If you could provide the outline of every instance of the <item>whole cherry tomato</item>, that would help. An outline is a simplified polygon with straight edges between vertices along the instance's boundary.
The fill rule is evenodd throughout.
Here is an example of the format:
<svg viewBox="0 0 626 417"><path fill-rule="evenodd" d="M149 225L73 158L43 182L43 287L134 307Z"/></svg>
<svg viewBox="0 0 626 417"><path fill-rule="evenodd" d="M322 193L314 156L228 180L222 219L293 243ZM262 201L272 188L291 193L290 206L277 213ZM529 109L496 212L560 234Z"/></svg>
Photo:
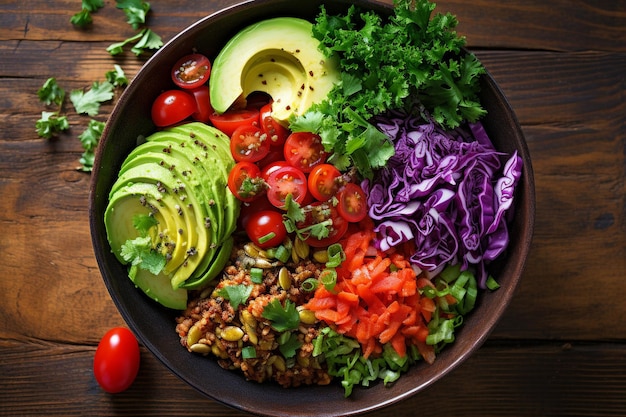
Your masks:
<svg viewBox="0 0 626 417"><path fill-rule="evenodd" d="M195 98L187 92L182 90L170 90L162 93L157 97L153 103L151 111L151 116L153 121L156 126L163 127L173 125L186 119L197 111Z"/></svg>
<svg viewBox="0 0 626 417"><path fill-rule="evenodd" d="M134 335L129 329L121 327L115 327L107 332L100 341L96 350L94 358L93 369L95 377L98 383L106 392L113 393L118 393L127 389L134 381L138 373L140 361L140 352L138 342Z"/></svg>
<svg viewBox="0 0 626 417"><path fill-rule="evenodd" d="M287 234L285 226L283 222L282 216L279 212L272 210L264 210L251 215L246 224L245 230L251 241L261 248L265 249L277 246L281 244L285 238Z"/></svg>

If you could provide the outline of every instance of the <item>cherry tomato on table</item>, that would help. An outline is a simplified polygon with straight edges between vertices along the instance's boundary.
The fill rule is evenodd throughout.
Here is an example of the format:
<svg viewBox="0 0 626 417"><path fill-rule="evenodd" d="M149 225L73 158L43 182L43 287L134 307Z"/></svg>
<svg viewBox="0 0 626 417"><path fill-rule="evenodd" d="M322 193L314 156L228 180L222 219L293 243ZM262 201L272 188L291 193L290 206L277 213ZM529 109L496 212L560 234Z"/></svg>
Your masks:
<svg viewBox="0 0 626 417"><path fill-rule="evenodd" d="M244 125L236 128L231 137L230 144L230 148L233 158L237 161L256 162L262 160L270 152L270 143L267 135L263 133L261 129L253 125L248 126Z"/></svg>
<svg viewBox="0 0 626 417"><path fill-rule="evenodd" d="M249 108L245 109L235 110L230 110L222 114L213 113L210 117L211 123L218 129L230 137L237 127L244 125L251 126L249 125L254 125L258 126L259 120L259 113L258 109Z"/></svg>
<svg viewBox="0 0 626 417"><path fill-rule="evenodd" d="M121 327L115 327L107 332L100 341L95 353L93 367L94 374L98 383L106 392L113 393L118 393L128 389L135 379L138 373L140 361L140 354L138 342L133 333L128 329Z"/></svg>
<svg viewBox="0 0 626 417"><path fill-rule="evenodd" d="M182 58L172 67L171 76L174 83L178 86L185 89L192 89L200 86L206 83L209 78L211 70L211 65L209 59L205 56L201 54L195 53L186 56Z"/></svg>
<svg viewBox="0 0 626 417"><path fill-rule="evenodd" d="M276 207L282 209L285 207L285 203L287 196L291 194L293 200L299 204L302 205L307 195L307 179L304 173L300 170L292 166L285 166L271 172L268 176L266 181L268 186L267 195L270 202Z"/></svg>
<svg viewBox="0 0 626 417"><path fill-rule="evenodd" d="M287 233L281 214L276 211L270 210L265 210L252 214L246 224L245 230L251 241L261 248L266 249L280 245L286 237Z"/></svg>
<svg viewBox="0 0 626 417"><path fill-rule="evenodd" d="M341 176L340 171L332 164L323 163L314 167L309 174L308 179L308 183L309 191L313 197L319 201L326 201L335 195L339 189L340 183L338 180Z"/></svg>
<svg viewBox="0 0 626 417"><path fill-rule="evenodd" d="M265 193L266 186L260 174L260 169L252 162L243 161L235 164L229 173L227 184L231 192L240 200L245 202L249 202L254 200Z"/></svg>
<svg viewBox="0 0 626 417"><path fill-rule="evenodd" d="M347 183L344 188L340 190L337 196L339 203L338 201L337 209L342 218L350 222L358 222L362 220L366 217L368 212L367 201L367 197L364 191L359 185L352 183Z"/></svg>
<svg viewBox="0 0 626 417"><path fill-rule="evenodd" d="M288 137L284 145L284 154L285 158L290 164L306 173L310 173L314 166L324 163L328 155L322 143L320 136L312 133L304 132L295 132Z"/></svg>
<svg viewBox="0 0 626 417"><path fill-rule="evenodd" d="M156 126L163 127L173 125L186 119L198 110L194 97L186 91L180 90L169 90L160 94L153 103L151 111L151 117Z"/></svg>

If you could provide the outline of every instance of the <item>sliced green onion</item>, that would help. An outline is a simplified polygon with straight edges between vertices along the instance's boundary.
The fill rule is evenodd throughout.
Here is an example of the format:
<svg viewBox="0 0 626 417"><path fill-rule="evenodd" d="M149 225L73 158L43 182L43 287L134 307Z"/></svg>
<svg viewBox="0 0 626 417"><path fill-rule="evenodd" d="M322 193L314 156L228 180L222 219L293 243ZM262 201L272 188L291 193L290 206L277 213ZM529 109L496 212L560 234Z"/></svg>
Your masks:
<svg viewBox="0 0 626 417"><path fill-rule="evenodd" d="M486 281L486 286L488 289L493 291L498 289L500 286L493 276L489 275Z"/></svg>
<svg viewBox="0 0 626 417"><path fill-rule="evenodd" d="M247 347L243 347L241 353L242 359L252 359L257 357L256 354L256 350L254 346L245 346Z"/></svg>
<svg viewBox="0 0 626 417"><path fill-rule="evenodd" d="M309 278L307 279L301 283L300 287L303 291L308 292L314 291L316 290L319 283L317 279L313 278Z"/></svg>
<svg viewBox="0 0 626 417"><path fill-rule="evenodd" d="M462 264L458 263L454 265L448 265L441 271L440 276L442 278L447 282L449 283L456 279L461 273L461 265Z"/></svg>
<svg viewBox="0 0 626 417"><path fill-rule="evenodd" d="M337 274L335 270L330 268L327 268L322 271L319 278L320 281L325 287L328 291L332 291L334 288L336 284L337 278Z"/></svg>
<svg viewBox="0 0 626 417"><path fill-rule="evenodd" d="M275 258L284 263L288 261L291 256L291 251L286 248L286 247L282 245L278 247L277 246L275 254Z"/></svg>
<svg viewBox="0 0 626 417"><path fill-rule="evenodd" d="M342 245L337 243L331 245L327 248L328 260L326 263L326 267L338 267L346 258Z"/></svg>
<svg viewBox="0 0 626 417"><path fill-rule="evenodd" d="M250 270L250 277L252 282L257 284L261 284L263 281L263 271L261 268L253 267Z"/></svg>
<svg viewBox="0 0 626 417"><path fill-rule="evenodd" d="M277 235L273 232L271 232L263 236L258 239L258 243L262 244L267 242L276 236Z"/></svg>

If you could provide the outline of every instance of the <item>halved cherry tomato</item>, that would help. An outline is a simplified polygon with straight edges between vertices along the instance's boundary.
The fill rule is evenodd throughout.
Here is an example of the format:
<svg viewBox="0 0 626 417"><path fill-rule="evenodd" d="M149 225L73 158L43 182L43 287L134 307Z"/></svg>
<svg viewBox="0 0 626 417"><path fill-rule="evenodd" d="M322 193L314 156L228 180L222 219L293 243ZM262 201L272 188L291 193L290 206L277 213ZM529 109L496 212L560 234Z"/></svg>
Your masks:
<svg viewBox="0 0 626 417"><path fill-rule="evenodd" d="M281 161L276 161L268 164L261 169L261 176L266 182L268 179L270 174L275 171L283 167L291 166L285 161L283 160L279 160Z"/></svg>
<svg viewBox="0 0 626 417"><path fill-rule="evenodd" d="M171 75L173 82L178 86L185 89L192 89L197 87L206 83L209 78L211 70L211 65L209 59L202 54L194 53L181 58L172 68Z"/></svg>
<svg viewBox="0 0 626 417"><path fill-rule="evenodd" d="M300 170L292 166L286 166L278 169L269 174L266 182L268 186L267 195L270 202L276 207L282 209L285 207L285 200L290 193L293 200L299 204L302 204L306 197L307 193L307 179L304 173Z"/></svg>
<svg viewBox="0 0 626 417"><path fill-rule="evenodd" d="M337 196L338 200L337 209L340 215L349 222L358 222L364 219L367 215L368 210L367 203L367 196L361 187L354 183L347 183L344 188L340 190Z"/></svg>
<svg viewBox="0 0 626 417"><path fill-rule="evenodd" d="M337 242L343 237L348 229L348 222L340 216L337 210L333 205L326 202L315 202L307 206L303 206L303 210L305 214L305 220L296 226L301 229L317 224L321 224L325 222L329 223L328 227L329 231L328 236L321 238L311 235L304 241L312 247L325 247Z"/></svg>
<svg viewBox="0 0 626 417"><path fill-rule="evenodd" d="M249 109L230 110L222 114L213 113L210 117L211 123L218 129L230 137L237 127L244 125L250 126L251 125L258 126L259 122L259 111L255 109L247 108Z"/></svg>
<svg viewBox="0 0 626 417"><path fill-rule="evenodd" d="M285 226L283 222L282 216L279 212L271 210L265 210L253 214L249 219L246 225L246 232L251 241L263 249L274 247L280 245L284 240L287 234Z"/></svg>
<svg viewBox="0 0 626 417"><path fill-rule="evenodd" d="M229 173L228 180L228 186L231 192L240 200L245 202L249 202L254 200L265 193L266 185L260 175L260 169L254 163L242 161L235 164Z"/></svg>
<svg viewBox="0 0 626 417"><path fill-rule="evenodd" d="M202 85L188 91L194 96L196 103L197 111L190 116L194 119L208 124L210 117L213 113L213 109L210 103L209 89L207 85Z"/></svg>
<svg viewBox="0 0 626 417"><path fill-rule="evenodd" d="M339 189L340 183L337 179L342 177L340 171L332 164L323 163L314 167L309 174L308 179L308 183L309 191L316 200L321 201L326 201L335 195Z"/></svg>
<svg viewBox="0 0 626 417"><path fill-rule="evenodd" d="M272 145L283 145L290 133L288 129L282 125L272 117L272 103L269 103L260 108L260 119L261 127L268 136Z"/></svg>
<svg viewBox="0 0 626 417"><path fill-rule="evenodd" d="M257 162L264 158L269 153L270 145L266 135L257 126L239 126L232 134L230 142L230 148L233 158L237 161Z"/></svg>
<svg viewBox="0 0 626 417"><path fill-rule="evenodd" d="M162 127L173 125L186 119L198 110L194 97L186 91L180 90L169 90L160 94L153 103L151 111L151 116L155 126Z"/></svg>
<svg viewBox="0 0 626 417"><path fill-rule="evenodd" d="M133 333L129 329L122 327L115 327L108 331L102 338L99 343L94 356L93 369L94 375L98 383L106 392L113 393L118 393L128 389L135 379L138 373L140 362L140 352L137 340Z"/></svg>
<svg viewBox="0 0 626 417"><path fill-rule="evenodd" d="M320 136L312 133L304 132L295 132L288 136L284 145L284 152L285 158L290 164L308 174L313 167L325 161L328 155L323 146Z"/></svg>

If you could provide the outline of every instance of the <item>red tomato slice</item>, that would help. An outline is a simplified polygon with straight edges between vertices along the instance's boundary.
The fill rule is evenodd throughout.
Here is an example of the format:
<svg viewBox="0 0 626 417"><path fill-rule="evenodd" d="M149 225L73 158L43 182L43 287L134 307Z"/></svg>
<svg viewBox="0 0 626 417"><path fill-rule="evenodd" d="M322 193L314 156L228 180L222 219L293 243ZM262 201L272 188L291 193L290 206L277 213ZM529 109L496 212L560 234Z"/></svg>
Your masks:
<svg viewBox="0 0 626 417"><path fill-rule="evenodd" d="M270 174L275 171L281 168L290 166L286 161L283 160L279 161L272 162L268 164L261 169L261 176L266 182L268 179Z"/></svg>
<svg viewBox="0 0 626 417"><path fill-rule="evenodd" d="M269 174L266 182L268 186L267 195L270 202L276 207L282 209L285 207L285 201L287 196L291 194L293 200L299 204L302 204L307 194L307 179L304 173L300 170L292 166L286 166L278 169Z"/></svg>
<svg viewBox="0 0 626 417"><path fill-rule="evenodd" d="M269 103L260 108L260 117L261 127L268 136L272 145L283 145L290 133L288 129L275 120L272 116L272 103Z"/></svg>
<svg viewBox="0 0 626 417"><path fill-rule="evenodd" d="M138 342L134 335L129 329L121 327L115 327L108 331L100 341L95 353L93 365L93 369L94 375L98 383L106 392L113 393L118 393L128 389L135 379L138 373L140 362L140 352Z"/></svg>
<svg viewBox="0 0 626 417"><path fill-rule="evenodd" d="M278 246L283 242L287 234L287 232L282 218L282 214L273 210L265 210L254 213L249 219L246 225L246 232L251 241L261 248L265 249Z"/></svg>
<svg viewBox="0 0 626 417"><path fill-rule="evenodd" d="M270 148L270 144L266 134L263 133L261 129L255 126L239 126L232 134L230 142L230 148L233 158L237 161L257 162L264 158L269 152Z"/></svg>
<svg viewBox="0 0 626 417"><path fill-rule="evenodd" d="M195 99L196 103L197 111L190 116L195 120L200 121L204 123L208 123L211 115L214 111L210 103L209 89L207 85L203 85L189 90L193 95Z"/></svg>
<svg viewBox="0 0 626 417"><path fill-rule="evenodd" d="M335 195L339 189L340 183L337 179L341 177L341 173L334 165L323 163L314 167L309 174L308 179L308 188L313 197L319 201L326 201Z"/></svg>
<svg viewBox="0 0 626 417"><path fill-rule="evenodd" d="M151 110L151 116L155 126L162 127L173 125L186 119L198 110L194 97L187 92L180 90L170 90L160 94L153 103Z"/></svg>
<svg viewBox="0 0 626 417"><path fill-rule="evenodd" d="M314 236L310 236L304 241L312 247L326 247L339 241L345 234L348 229L348 222L340 216L337 210L332 204L319 202L315 202L307 206L302 207L305 213L305 221L298 224L298 228L300 229L324 222L329 221L333 223L329 226L329 232L328 236L321 238Z"/></svg>
<svg viewBox="0 0 626 417"><path fill-rule="evenodd" d="M249 202L254 200L265 193L266 186L260 175L260 169L254 163L243 161L235 164L229 173L228 182L228 186L231 192L240 200L245 202Z"/></svg>
<svg viewBox="0 0 626 417"><path fill-rule="evenodd" d="M201 54L195 53L186 56L180 59L173 67L171 71L171 76L174 83L178 86L185 89L192 89L197 87L206 83L209 78L211 70L211 65L209 59L205 56Z"/></svg>
<svg viewBox="0 0 626 417"><path fill-rule="evenodd" d="M359 185L352 183L348 183L338 194L338 201L337 210L342 217L349 222L358 222L362 220L366 217L368 212L367 201L367 197L364 191Z"/></svg>
<svg viewBox="0 0 626 417"><path fill-rule="evenodd" d="M328 155L325 150L321 140L320 136L312 133L304 132L295 132L288 136L284 145L284 152L285 158L290 164L306 173L310 172L314 166L324 163Z"/></svg>
<svg viewBox="0 0 626 417"><path fill-rule="evenodd" d="M245 125L248 126L252 125L254 126L258 126L259 118L259 112L255 109L241 109L239 110L230 110L220 115L214 112L210 117L211 123L218 129L230 137L237 127Z"/></svg>

